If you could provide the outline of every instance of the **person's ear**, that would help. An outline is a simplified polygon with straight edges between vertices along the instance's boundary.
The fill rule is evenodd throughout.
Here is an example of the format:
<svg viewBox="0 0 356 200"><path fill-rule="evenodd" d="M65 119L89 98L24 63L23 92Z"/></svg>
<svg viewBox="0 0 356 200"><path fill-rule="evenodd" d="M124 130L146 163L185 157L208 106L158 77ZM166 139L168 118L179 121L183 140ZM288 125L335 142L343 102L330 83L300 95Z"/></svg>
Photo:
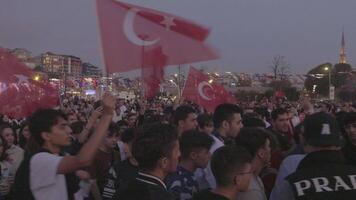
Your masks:
<svg viewBox="0 0 356 200"><path fill-rule="evenodd" d="M162 157L164 158L159 159L158 164L160 168L165 169L168 167L169 163L168 158L166 157Z"/></svg>
<svg viewBox="0 0 356 200"><path fill-rule="evenodd" d="M44 141L50 141L50 133L48 132L43 132L42 131L41 136Z"/></svg>
<svg viewBox="0 0 356 200"><path fill-rule="evenodd" d="M258 158L263 159L265 156L265 151L261 148L259 149L258 149L256 154Z"/></svg>
<svg viewBox="0 0 356 200"><path fill-rule="evenodd" d="M229 129L229 125L230 126L228 121L226 120L225 119L222 123L222 127L225 129Z"/></svg>
<svg viewBox="0 0 356 200"><path fill-rule="evenodd" d="M196 160L198 156L197 152L193 151L194 152L191 152L189 156L192 160Z"/></svg>

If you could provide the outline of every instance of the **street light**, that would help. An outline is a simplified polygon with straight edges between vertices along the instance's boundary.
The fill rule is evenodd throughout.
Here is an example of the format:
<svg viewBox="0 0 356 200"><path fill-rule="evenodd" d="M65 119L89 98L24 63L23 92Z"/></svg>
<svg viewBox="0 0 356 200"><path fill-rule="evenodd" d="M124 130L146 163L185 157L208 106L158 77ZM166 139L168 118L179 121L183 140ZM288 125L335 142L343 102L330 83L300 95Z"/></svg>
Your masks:
<svg viewBox="0 0 356 200"><path fill-rule="evenodd" d="M325 69L324 70L328 72L328 76L329 88L329 98L331 98L331 69L327 66L323 68Z"/></svg>

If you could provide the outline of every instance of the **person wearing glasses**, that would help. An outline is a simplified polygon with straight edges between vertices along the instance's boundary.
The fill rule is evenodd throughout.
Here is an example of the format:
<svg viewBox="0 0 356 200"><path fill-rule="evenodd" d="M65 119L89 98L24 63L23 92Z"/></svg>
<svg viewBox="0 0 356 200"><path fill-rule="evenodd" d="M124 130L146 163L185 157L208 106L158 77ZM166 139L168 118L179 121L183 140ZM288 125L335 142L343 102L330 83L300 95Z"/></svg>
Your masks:
<svg viewBox="0 0 356 200"><path fill-rule="evenodd" d="M263 183L259 176L263 168L267 167L270 162L271 155L270 138L269 133L265 129L261 128L242 128L240 133L235 139L236 145L241 146L247 149L253 158L251 163L253 172L252 178L247 191L243 192L238 195L238 200L267 200Z"/></svg>
<svg viewBox="0 0 356 200"><path fill-rule="evenodd" d="M195 200L236 200L236 199L240 193L247 190L249 186L253 171L252 170L252 166L251 164L252 158L249 152L244 148L240 146L230 145L220 147L220 148L216 150L212 156L211 163L211 167L212 173L215 177L217 186L213 189L207 189L194 194L192 199Z"/></svg>

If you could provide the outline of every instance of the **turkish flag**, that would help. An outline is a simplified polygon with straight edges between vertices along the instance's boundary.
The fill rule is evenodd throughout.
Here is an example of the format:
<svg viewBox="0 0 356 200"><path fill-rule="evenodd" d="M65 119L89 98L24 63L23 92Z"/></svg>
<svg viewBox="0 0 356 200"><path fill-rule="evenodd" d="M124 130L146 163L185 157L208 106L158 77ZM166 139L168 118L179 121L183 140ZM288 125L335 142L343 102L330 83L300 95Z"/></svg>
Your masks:
<svg viewBox="0 0 356 200"><path fill-rule="evenodd" d="M147 98L154 97L157 93L159 91L160 83L162 82L164 74L164 67L166 64L167 60L167 56L163 54L162 49L161 47L157 47L151 50L150 50L144 54L146 56L142 59L144 60L144 64L142 68L142 77L144 85L145 97Z"/></svg>
<svg viewBox="0 0 356 200"><path fill-rule="evenodd" d="M162 48L162 52L167 56L167 65L172 65L196 62L209 60L217 58L216 54L208 45L204 43L210 31L206 28L183 18L155 10L113 0L96 0L97 10L103 52L106 68L108 73L128 71L139 68L144 64L142 59L147 49L159 46Z"/></svg>
<svg viewBox="0 0 356 200"><path fill-rule="evenodd" d="M57 106L59 102L58 94L58 90L56 89L48 83L39 81L32 80L34 73L27 67L23 64L18 61L14 56L7 52L3 49L0 49L0 71L1 69L0 78L0 113L9 115L14 118L20 118L25 117L29 115L34 111L39 108L49 108Z"/></svg>
<svg viewBox="0 0 356 200"><path fill-rule="evenodd" d="M235 104L236 100L234 96L229 93L223 86L216 81L212 80L206 75L200 71L192 67L191 66L185 85L182 95L186 100L192 101L203 107L209 111L209 112L213 112L216 107L220 104L225 103L231 103Z"/></svg>

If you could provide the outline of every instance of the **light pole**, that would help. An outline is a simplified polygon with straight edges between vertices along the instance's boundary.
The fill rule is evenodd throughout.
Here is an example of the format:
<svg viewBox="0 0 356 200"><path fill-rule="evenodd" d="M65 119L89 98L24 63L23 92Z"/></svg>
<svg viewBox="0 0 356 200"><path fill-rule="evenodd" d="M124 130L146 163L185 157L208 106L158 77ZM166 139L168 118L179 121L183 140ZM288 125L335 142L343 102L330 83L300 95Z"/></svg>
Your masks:
<svg viewBox="0 0 356 200"><path fill-rule="evenodd" d="M329 88L328 86L329 90L329 98L330 100L331 90L331 71L330 73L331 69L327 66L323 68L325 69L324 70L328 72L328 78Z"/></svg>

